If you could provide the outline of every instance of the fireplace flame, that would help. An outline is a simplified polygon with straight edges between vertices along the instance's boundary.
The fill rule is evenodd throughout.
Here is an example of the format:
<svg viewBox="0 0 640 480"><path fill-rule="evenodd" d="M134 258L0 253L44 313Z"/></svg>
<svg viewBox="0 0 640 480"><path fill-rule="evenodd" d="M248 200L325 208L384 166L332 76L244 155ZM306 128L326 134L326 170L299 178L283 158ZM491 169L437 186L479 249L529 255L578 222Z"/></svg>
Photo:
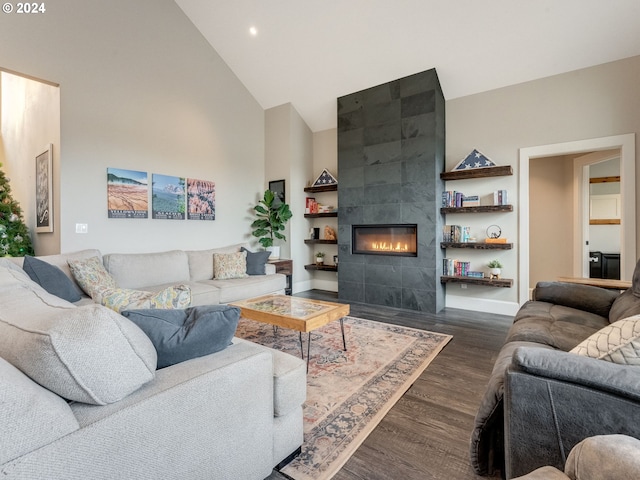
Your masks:
<svg viewBox="0 0 640 480"><path fill-rule="evenodd" d="M409 251L409 247L407 243L403 245L398 241L395 246L390 242L371 242L371 250L378 251L388 251L401 252L405 252Z"/></svg>

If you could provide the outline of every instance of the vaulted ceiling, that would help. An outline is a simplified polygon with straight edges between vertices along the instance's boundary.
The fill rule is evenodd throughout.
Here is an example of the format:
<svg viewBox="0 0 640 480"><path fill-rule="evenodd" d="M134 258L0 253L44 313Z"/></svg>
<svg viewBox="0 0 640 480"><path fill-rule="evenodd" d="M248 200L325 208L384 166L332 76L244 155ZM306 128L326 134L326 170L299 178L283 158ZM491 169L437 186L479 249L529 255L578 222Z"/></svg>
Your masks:
<svg viewBox="0 0 640 480"><path fill-rule="evenodd" d="M291 102L314 132L335 127L337 97L435 67L447 100L625 58L640 54L640 0L255 0L174 0L186 14L264 109Z"/></svg>

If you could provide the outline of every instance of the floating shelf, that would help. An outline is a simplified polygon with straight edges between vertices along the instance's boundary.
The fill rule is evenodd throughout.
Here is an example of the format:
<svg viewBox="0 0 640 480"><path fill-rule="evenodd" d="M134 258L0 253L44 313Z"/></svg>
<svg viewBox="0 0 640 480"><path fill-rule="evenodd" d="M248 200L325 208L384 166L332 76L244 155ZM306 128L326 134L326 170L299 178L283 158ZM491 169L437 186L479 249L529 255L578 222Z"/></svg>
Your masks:
<svg viewBox="0 0 640 480"><path fill-rule="evenodd" d="M338 266L336 265L326 265L308 264L310 265L306 265L303 267L307 270L328 271L332 271L337 272L338 270Z"/></svg>
<svg viewBox="0 0 640 480"><path fill-rule="evenodd" d="M495 243L473 242L441 242L441 248L465 248L485 250L493 249L502 250L509 250L513 248L513 243Z"/></svg>
<svg viewBox="0 0 640 480"><path fill-rule="evenodd" d="M513 212L513 205L485 205L487 206L463 207L443 207L439 210L444 214L461 213L485 213L508 212Z"/></svg>
<svg viewBox="0 0 640 480"><path fill-rule="evenodd" d="M337 191L337 184L330 184L332 185L312 186L303 188L305 192L314 193L324 192Z"/></svg>
<svg viewBox="0 0 640 480"><path fill-rule="evenodd" d="M316 239L305 239L304 242L306 244L337 244L337 240Z"/></svg>
<svg viewBox="0 0 640 480"><path fill-rule="evenodd" d="M508 288L512 287L513 283L513 279L506 279L502 278L498 279L483 278L479 278L463 276L441 276L441 283L460 283L477 285L493 287L499 287Z"/></svg>
<svg viewBox="0 0 640 480"><path fill-rule="evenodd" d="M454 180L476 178L483 178L495 176L502 176L513 175L513 171L511 166L498 166L494 167L488 167L484 168L470 169L446 172L442 172L439 177L443 180Z"/></svg>
<svg viewBox="0 0 640 480"><path fill-rule="evenodd" d="M335 211L333 212L326 212L322 213L306 214L305 212L304 217L307 218L311 218L332 217L337 217L339 212Z"/></svg>

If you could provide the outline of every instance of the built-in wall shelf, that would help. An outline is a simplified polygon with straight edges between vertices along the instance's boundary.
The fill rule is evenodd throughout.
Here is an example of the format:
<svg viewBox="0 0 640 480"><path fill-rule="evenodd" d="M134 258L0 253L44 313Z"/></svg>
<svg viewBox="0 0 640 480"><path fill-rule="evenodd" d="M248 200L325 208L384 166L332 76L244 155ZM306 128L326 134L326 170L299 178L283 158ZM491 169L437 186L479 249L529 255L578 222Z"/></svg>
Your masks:
<svg viewBox="0 0 640 480"><path fill-rule="evenodd" d="M338 266L336 265L329 265L325 264L321 265L315 264L311 264L303 266L306 270L325 271L330 271L337 272L338 270Z"/></svg>
<svg viewBox="0 0 640 480"><path fill-rule="evenodd" d="M455 180L475 178L483 178L495 176L502 176L513 175L513 171L511 166L494 166L496 167L491 167L471 169L443 172L439 175L442 180Z"/></svg>
<svg viewBox="0 0 640 480"><path fill-rule="evenodd" d="M332 211L334 212L326 212L320 213L306 214L305 212L304 217L307 218L312 218L331 217L335 217L339 216L337 211Z"/></svg>
<svg viewBox="0 0 640 480"><path fill-rule="evenodd" d="M337 191L337 184L329 184L331 185L312 186L306 187L305 186L304 191L310 193L315 193L324 192Z"/></svg>
<svg viewBox="0 0 640 480"><path fill-rule="evenodd" d="M500 250L509 250L513 248L513 243L495 243L473 242L441 242L441 248L465 248L485 250L493 249Z"/></svg>
<svg viewBox="0 0 640 480"><path fill-rule="evenodd" d="M306 244L337 244L337 240L317 239L305 239L304 242Z"/></svg>
<svg viewBox="0 0 640 480"><path fill-rule="evenodd" d="M441 276L441 283L461 283L465 284L486 286L490 287L494 287L511 288L513 284L513 280L511 279L497 278L499 279L483 278L479 278L463 276Z"/></svg>
<svg viewBox="0 0 640 480"><path fill-rule="evenodd" d="M463 207L441 207L440 211L442 214L463 213L488 213L509 212L513 212L513 205L483 205L485 206Z"/></svg>

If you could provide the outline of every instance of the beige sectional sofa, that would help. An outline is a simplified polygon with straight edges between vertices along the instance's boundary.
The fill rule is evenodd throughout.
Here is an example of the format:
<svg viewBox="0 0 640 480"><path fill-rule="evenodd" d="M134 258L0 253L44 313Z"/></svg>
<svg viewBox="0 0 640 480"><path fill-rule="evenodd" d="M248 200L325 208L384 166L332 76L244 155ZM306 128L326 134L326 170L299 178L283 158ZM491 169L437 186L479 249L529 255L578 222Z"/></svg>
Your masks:
<svg viewBox="0 0 640 480"><path fill-rule="evenodd" d="M236 338L221 351L156 370L157 353L146 334L126 318L86 297L73 304L47 292L21 269L22 259L0 259L0 477L8 479L151 479L206 479L220 478L265 479L274 467L300 448L303 438L302 405L306 397L306 369L302 359ZM153 254L108 254L102 260L123 288L157 288L176 282L189 284L194 290L193 305L225 301L283 290L285 277L272 273L227 281L208 279L212 251L196 252L173 251ZM58 266L71 278L67 260L101 255L96 249L39 258Z"/></svg>
<svg viewBox="0 0 640 480"><path fill-rule="evenodd" d="M214 278L213 261L213 253L229 253L238 252L243 247L249 249L249 244L241 243L224 247L204 250L173 250L164 252L127 254L123 253L111 253L103 255L97 249L88 249L66 254L42 256L38 258L61 268L68 277L75 281L68 265L69 259L84 259L96 256L102 258L105 268L115 280L118 287L138 290L159 291L169 286L183 284L191 288L192 306L226 303L272 293L283 293L286 286L286 276L275 273L275 265L266 264L266 274L220 280ZM22 266L22 258L11 258L17 265ZM92 300L88 296L79 303L88 303Z"/></svg>

